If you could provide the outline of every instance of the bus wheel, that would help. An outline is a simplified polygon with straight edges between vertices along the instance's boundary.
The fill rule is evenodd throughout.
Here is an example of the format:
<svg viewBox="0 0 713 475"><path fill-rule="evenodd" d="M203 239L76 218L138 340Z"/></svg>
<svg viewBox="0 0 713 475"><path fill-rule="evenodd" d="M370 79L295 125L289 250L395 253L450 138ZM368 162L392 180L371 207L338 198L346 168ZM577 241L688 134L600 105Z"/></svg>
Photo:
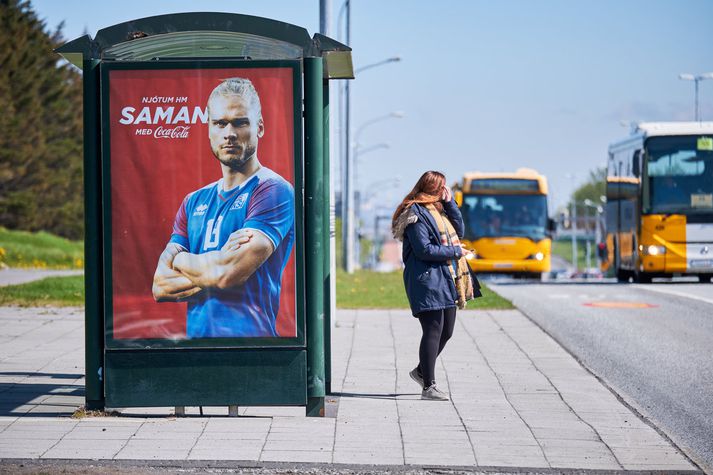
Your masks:
<svg viewBox="0 0 713 475"><path fill-rule="evenodd" d="M702 283L710 283L713 276L709 274L705 275L699 275L699 282Z"/></svg>
<svg viewBox="0 0 713 475"><path fill-rule="evenodd" d="M628 272L618 268L616 270L616 276L617 282L624 283L628 283L629 281L630 276Z"/></svg>
<svg viewBox="0 0 713 475"><path fill-rule="evenodd" d="M651 283L652 281L652 276L646 273L640 272L635 272L634 275L634 281L638 283Z"/></svg>

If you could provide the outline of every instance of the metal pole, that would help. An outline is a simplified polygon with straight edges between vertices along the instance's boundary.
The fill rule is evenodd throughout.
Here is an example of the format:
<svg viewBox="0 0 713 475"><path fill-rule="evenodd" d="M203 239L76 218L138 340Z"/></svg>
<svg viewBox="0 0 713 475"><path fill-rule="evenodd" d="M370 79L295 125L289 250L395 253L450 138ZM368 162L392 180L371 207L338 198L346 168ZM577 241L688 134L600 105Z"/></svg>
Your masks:
<svg viewBox="0 0 713 475"><path fill-rule="evenodd" d="M378 260L376 241L377 242L378 229L380 217L377 213L374 218L374 225L373 238L371 266L372 270L376 269Z"/></svg>
<svg viewBox="0 0 713 475"><path fill-rule="evenodd" d="M334 222L332 198L333 194L330 167L330 85L328 79L323 79L322 93L323 109L323 175L325 184L323 198L323 218L325 222L322 228L322 239L324 251L323 263L324 321L325 394L331 394L331 336L332 320L336 316L332 309L333 296L332 287L334 274L332 273L333 263Z"/></svg>
<svg viewBox="0 0 713 475"><path fill-rule="evenodd" d="M342 87L338 84L332 86L327 78L323 81L324 159L324 168L325 180L328 185L325 201L326 208L325 215L328 219L328 226L323 226L326 246L325 251L328 257L324 259L324 301L325 321L324 325L325 357L325 390L326 394L331 394L331 330L336 318L336 266L335 249L336 245L335 232L335 172L334 163L330 158L333 154L341 158L341 153L332 154L332 148L339 142L332 137L334 132L330 126L330 121L341 102L333 105L330 100L331 87ZM326 36L331 36L332 24L332 0L320 0L320 33Z"/></svg>
<svg viewBox="0 0 713 475"><path fill-rule="evenodd" d="M305 135L304 185L305 191L305 267L307 351L307 416L324 416L325 381L324 314L324 273L325 244L323 238L323 228L326 224L324 217L324 205L325 189L323 155L324 138L323 105L323 58L304 58L304 79L305 109L304 113Z"/></svg>
<svg viewBox="0 0 713 475"><path fill-rule="evenodd" d="M330 36L331 31L331 0L320 0L320 33L326 36Z"/></svg>
<svg viewBox="0 0 713 475"><path fill-rule="evenodd" d="M345 84L345 128L344 133L345 141L344 186L342 192L342 203L343 251L344 267L347 273L354 273L354 252L355 234L354 211L353 178L353 158L350 152L350 83ZM346 0L346 44L350 45L351 15L350 0Z"/></svg>
<svg viewBox="0 0 713 475"><path fill-rule="evenodd" d="M353 257L353 266L354 270L361 268L361 215L360 211L361 205L361 194L355 185L353 194L354 196L354 213L352 217L354 221L354 234ZM353 160L353 161L356 166L356 160ZM356 154L352 156L356 159Z"/></svg>
<svg viewBox="0 0 713 475"><path fill-rule="evenodd" d="M570 218L571 224L571 231L572 253L572 264L574 268L575 274L578 270L577 257L578 257L577 246L576 233L577 229L576 216L576 205L574 201L572 201L571 206Z"/></svg>
<svg viewBox="0 0 713 475"><path fill-rule="evenodd" d="M586 261L584 272L588 272L592 267L592 259L591 254L592 247L589 241L589 229L592 222L589 216L589 206L584 209L584 224L586 232L585 237L586 241L585 242L585 263Z"/></svg>
<svg viewBox="0 0 713 475"><path fill-rule="evenodd" d="M596 210L595 233L595 245L598 246L601 241L601 217L602 213L600 211L599 206ZM601 269L601 263L602 265L601 259L598 251L596 255L597 267L599 269Z"/></svg>
<svg viewBox="0 0 713 475"><path fill-rule="evenodd" d="M699 97L699 78L695 78L694 80L695 86L695 121L700 121Z"/></svg>

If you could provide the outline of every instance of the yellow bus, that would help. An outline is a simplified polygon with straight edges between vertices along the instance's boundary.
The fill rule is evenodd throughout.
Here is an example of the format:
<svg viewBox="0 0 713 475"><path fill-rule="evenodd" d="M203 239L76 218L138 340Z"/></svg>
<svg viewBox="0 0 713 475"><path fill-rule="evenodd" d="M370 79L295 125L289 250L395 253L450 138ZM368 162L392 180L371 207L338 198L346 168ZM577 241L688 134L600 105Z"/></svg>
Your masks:
<svg viewBox="0 0 713 475"><path fill-rule="evenodd" d="M713 122L660 122L636 124L629 137L609 146L607 181L606 232L606 247L602 246L604 257L603 270L610 269L619 281L650 282L653 277L670 277L676 275L696 275L701 282L710 282L713 274Z"/></svg>
<svg viewBox="0 0 713 475"><path fill-rule="evenodd" d="M475 257L469 261L472 269L477 272L490 273L506 273L526 277L541 278L543 272L550 272L551 240L550 235L554 222L548 218L547 196L548 192L546 178L534 170L522 168L513 173L487 173L475 172L465 174L462 181L456 188L456 199L459 205L465 225L464 244L475 251Z"/></svg>

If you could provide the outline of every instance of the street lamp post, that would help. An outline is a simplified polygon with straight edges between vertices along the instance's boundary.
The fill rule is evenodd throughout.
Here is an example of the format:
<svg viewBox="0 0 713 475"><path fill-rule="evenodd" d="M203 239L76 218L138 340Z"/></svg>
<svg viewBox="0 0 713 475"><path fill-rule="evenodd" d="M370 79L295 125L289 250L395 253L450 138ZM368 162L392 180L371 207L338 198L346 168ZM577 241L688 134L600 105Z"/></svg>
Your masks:
<svg viewBox="0 0 713 475"><path fill-rule="evenodd" d="M571 233L572 253L572 263L574 267L575 275L578 271L578 264L577 260L578 258L577 241L576 237L577 227L576 204L573 198L570 208L570 229Z"/></svg>
<svg viewBox="0 0 713 475"><path fill-rule="evenodd" d="M341 171L342 171L342 205L341 209L342 221L342 238L343 264L345 269L349 274L354 272L354 242L355 230L353 217L349 214L354 212L353 169L354 162L350 152L351 133L350 128L350 86L347 80L344 89L343 139L342 151L343 155ZM395 56L355 69L355 75L366 70L390 63L402 61L400 57ZM346 44L350 46L350 1L346 0L343 5L346 13ZM342 114L339 116L341 122Z"/></svg>
<svg viewBox="0 0 713 475"><path fill-rule="evenodd" d="M695 75L686 73L679 74L679 79L684 80L694 81L695 89L695 121L702 121L701 117L699 103L699 82L708 79L713 79L713 72Z"/></svg>
<svg viewBox="0 0 713 475"><path fill-rule="evenodd" d="M344 266L347 273L353 273L356 267L357 239L356 235L357 217L359 212L355 202L356 157L358 153L359 138L364 129L373 124L391 118L402 118L404 113L396 111L388 114L371 119L364 123L357 129L356 138L354 142L352 153L346 155L345 168L344 187L342 190L342 229ZM361 70L391 61L382 61L382 62L360 68ZM350 136L348 125L345 134L348 140ZM348 152L350 147L345 147Z"/></svg>
<svg viewBox="0 0 713 475"><path fill-rule="evenodd" d="M603 207L594 203L594 202L589 199L585 199L583 203L587 208L592 208L595 212L595 246L601 242L602 236L602 227L601 218L603 211ZM589 268L590 258L590 251L589 242L587 239L587 265ZM601 266L601 258L597 252L596 262L597 260L597 267L600 268Z"/></svg>
<svg viewBox="0 0 713 475"><path fill-rule="evenodd" d="M393 189L400 185L400 178L398 175L397 177L380 180L372 183L365 187L364 195L365 199L372 199L381 192L389 189L388 185L392 185ZM375 269L378 258L377 251L379 222L383 220L387 220L392 217L385 215L381 215L377 212L375 216L372 243L372 254L370 258L370 267ZM361 202L359 208L361 214Z"/></svg>
<svg viewBox="0 0 713 475"><path fill-rule="evenodd" d="M354 150L353 156L354 158L354 177L357 184L355 187L355 198L354 215L349 218L354 220L354 266L359 269L361 260L361 243L360 239L361 235L361 211L363 196L359 189L358 182L357 166L359 156L379 149L390 148L389 144L385 142L362 148L357 145Z"/></svg>

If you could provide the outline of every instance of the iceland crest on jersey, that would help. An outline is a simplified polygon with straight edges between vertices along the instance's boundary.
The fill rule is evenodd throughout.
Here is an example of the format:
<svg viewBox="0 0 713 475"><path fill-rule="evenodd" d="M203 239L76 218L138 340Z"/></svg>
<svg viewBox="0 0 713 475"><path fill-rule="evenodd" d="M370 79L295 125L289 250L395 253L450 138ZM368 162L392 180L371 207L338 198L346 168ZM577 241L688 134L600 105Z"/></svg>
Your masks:
<svg viewBox="0 0 713 475"><path fill-rule="evenodd" d="M248 196L248 193L243 193L238 196L230 210L241 209L242 209L245 204L246 201Z"/></svg>

